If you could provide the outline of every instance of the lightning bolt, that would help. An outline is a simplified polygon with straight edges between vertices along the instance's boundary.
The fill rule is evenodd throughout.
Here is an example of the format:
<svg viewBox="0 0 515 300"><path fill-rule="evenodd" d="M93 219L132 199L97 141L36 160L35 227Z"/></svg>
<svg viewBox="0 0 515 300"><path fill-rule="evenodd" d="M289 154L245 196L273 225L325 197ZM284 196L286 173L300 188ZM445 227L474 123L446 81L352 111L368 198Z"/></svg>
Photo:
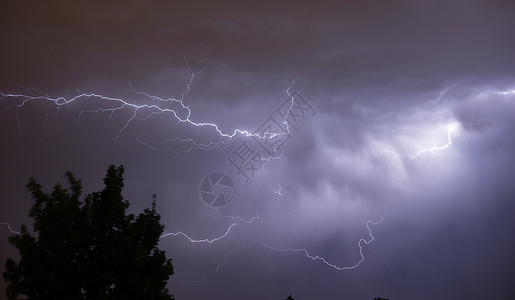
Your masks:
<svg viewBox="0 0 515 300"><path fill-rule="evenodd" d="M214 275L214 274L218 273L221 269L223 264L224 264L228 261L231 256L237 253L242 251L250 245L252 243L248 243L243 246L243 247L229 251L224 257L216 266L213 270L203 271L200 278L197 280L180 280L180 281L188 283L195 283L199 284L203 282L206 278L208 274Z"/></svg>
<svg viewBox="0 0 515 300"><path fill-rule="evenodd" d="M138 137L135 138L141 144L153 150L160 151L170 151L174 153L189 153L194 150L209 150L216 149L223 150L228 148L233 138L238 135L246 137L256 137L262 139L273 139L279 135L290 134L290 124L287 120L291 115L297 92L290 92L295 82L294 80L286 92L291 101L284 116L283 123L286 128L286 133L265 133L261 135L242 129L236 129L232 131L224 131L215 123L194 120L192 106L185 104L184 99L189 92L197 74L191 67L185 57L185 62L190 74L186 87L179 98L163 98L135 89L130 82L129 87L134 94L144 98L148 101L143 104L115 97L107 96L96 93L80 93L70 98L60 97L52 97L36 90L32 95L0 92L0 99L8 100L12 99L22 101L8 106L4 111L14 109L19 135L22 132L18 113L27 105L34 102L43 104L48 103L55 105L56 112L47 113L45 117L47 121L51 115L58 114L64 106L84 100L97 103L99 101L100 107L93 109L83 110L78 114L75 125L79 132L82 118L89 113L102 113L107 114L109 118L113 118L115 114L125 111L131 112L130 116L126 119L117 132L110 140L117 140L131 124L135 120L147 120L153 116L164 114L169 116L178 124L186 124L191 126L208 128L219 136L221 141L211 141L207 143L201 143L190 138L177 137L163 141L156 146L149 144ZM376 225L384 221L380 213L380 221L367 221L366 226L369 233L369 238L363 238L358 241L360 260L352 266L338 266L319 256L310 254L306 249L295 249L291 248L283 249L271 246L259 241L253 241L252 243L277 251L289 253L303 253L307 258L321 262L330 267L340 270L348 270L356 268L364 261L363 246L371 243L374 239L370 225ZM163 234L160 238L173 237L181 237L192 243L201 244L212 244L225 238L240 224L250 224L260 218L256 212L256 216L248 220L233 216L211 216L217 218L231 218L232 222L221 235L209 238L194 238L182 231L171 232ZM208 274L216 274L222 266L232 255L245 249L249 244L243 247L229 252L213 271L205 271L198 282L202 282ZM447 148L451 142L450 130L448 135L449 141L448 145L424 150L410 157L414 158L424 152L440 150ZM178 151L168 145L178 142L188 144L188 150ZM271 156L262 160L268 162L272 159L278 159L283 153L284 149L278 156ZM279 185L279 189L273 192L281 196L283 185ZM12 230L9 223L1 222L0 224L7 225L11 233L20 233ZM213 61L205 60L210 63Z"/></svg>
<svg viewBox="0 0 515 300"><path fill-rule="evenodd" d="M335 264L330 262L324 258L320 256L316 255L311 255L307 250L303 248L299 249L291 248L279 248L271 246L261 241L254 241L258 244L266 248L276 251L288 253L304 253L305 257L315 261L320 261L324 264L339 271L347 270L351 270L357 268L365 259L363 252L363 244L369 244L375 239L372 233L370 226L380 224L383 220L382 215L376 210L380 218L378 221L373 221L371 220L367 221L366 226L369 233L369 239L361 238L357 244L359 248L360 259L352 266L339 266Z"/></svg>
<svg viewBox="0 0 515 300"><path fill-rule="evenodd" d="M274 193L280 196L282 196L282 189L286 186L282 186L280 183L278 190L274 190Z"/></svg>
<svg viewBox="0 0 515 300"><path fill-rule="evenodd" d="M396 157L397 158L404 157L408 157L412 159L414 159L419 156L425 153L429 152L434 153L438 151L444 150L451 146L452 144L452 132L457 128L458 124L454 123L455 124L451 124L447 132L447 142L445 145L439 146L434 146L420 150L414 154L405 153L403 154L398 154L393 151L389 150L386 150L382 153L389 153Z"/></svg>
<svg viewBox="0 0 515 300"><path fill-rule="evenodd" d="M144 119L148 119L152 115L167 113L172 115L177 121L177 124L182 123L186 123L198 127L209 127L214 129L221 137L232 138L238 134L248 137L256 136L263 139L268 137L253 134L246 130L236 129L231 132L223 132L217 124L208 122L196 122L191 120L191 109L183 103L183 99L163 99L159 98L161 102L177 102L187 113L186 117L180 117L175 109L162 107L157 104L138 104L130 102L120 98L110 97L99 94L91 93L82 93L71 98L58 97L38 96L19 94L9 94L0 92L0 96L4 99L9 98L20 98L25 99L19 104L12 105L2 111L16 108L17 112L30 101L34 101L41 100L51 102L58 108L67 105L84 98L93 99L99 99L112 104L116 107L112 108L100 108L93 110L82 111L77 120L78 125L82 116L87 113L97 113L101 112L109 114L109 118L112 118L115 113L124 109L131 109L133 113L117 133L115 137L110 139L116 140L135 118L139 110L147 109L151 111ZM148 97L154 99L159 97L147 95ZM21 130L18 117L18 128ZM271 138L278 134L270 134Z"/></svg>
<svg viewBox="0 0 515 300"><path fill-rule="evenodd" d="M159 151L169 151L175 154L188 154L195 150L200 150L209 151L215 149L222 151L230 147L233 140L232 138L227 141L222 140L217 142L210 141L209 144L200 143L190 138L185 139L177 137L163 141L157 144L161 147L153 146L137 137L135 139L146 147L152 150ZM188 148L184 150L178 151L166 145L175 143L176 142L180 142L186 144L192 144Z"/></svg>
<svg viewBox="0 0 515 300"><path fill-rule="evenodd" d="M163 98L138 90L129 82L130 91L144 99L144 103L132 101L121 98L108 96L97 93L88 93L80 92L71 98L61 97L54 97L32 88L33 93L28 94L0 92L0 99L7 100L14 100L18 102L7 107L3 111L15 110L15 115L18 128L18 135L22 134L22 129L19 117L20 111L30 103L39 103L41 107L47 103L55 106L55 111L45 114L45 125L43 129L43 134L46 130L49 118L53 115L59 114L64 106L87 101L88 105L95 105L97 108L81 110L78 114L75 123L76 130L80 133L81 122L86 115L102 113L107 115L109 119L122 112L131 112L117 131L109 140L117 140L131 124L135 120L141 120L145 121L154 116L166 114L176 121L176 125L185 124L197 127L206 127L219 136L220 140L202 143L190 138L177 137L163 141L155 145L151 145L139 137L135 137L137 141L149 149L157 151L169 151L173 153L189 153L194 150L210 150L214 149L223 150L227 149L236 135L241 135L245 137L256 137L262 139L272 139L281 135L288 135L291 131L290 124L287 120L292 115L296 96L298 92L292 92L295 80L288 86L286 93L291 101L286 107L286 112L282 121L286 128L286 132L273 133L267 132L260 134L241 129L236 129L232 131L223 131L216 123L195 121L193 117L192 105L186 105L184 101L187 94L191 91L191 87L197 74L185 58L185 62L190 74L186 87L180 98ZM220 236L205 238L195 238L182 231L169 232L160 236L161 239L172 236L185 238L188 242L198 244L212 244L228 237L233 230L240 224L250 224L260 218L256 212L256 216L248 220L236 216L210 216L216 218L229 218L233 220ZM207 275L217 273L225 262L235 253L243 250L246 246L239 249L231 250L217 266L215 271L205 271L198 282L202 282ZM273 159L279 159L284 152L284 148L280 152L276 147L272 156L260 158L264 162L269 162ZM187 150L178 150L170 146L178 143L187 144ZM282 195L282 185L276 193ZM10 231L13 232L10 226L6 223Z"/></svg>
<svg viewBox="0 0 515 300"><path fill-rule="evenodd" d="M130 111L131 113L114 136L107 140L117 140L121 135L134 120L146 120L153 116L164 114L171 116L177 125L186 124L196 127L206 127L217 133L222 141L211 141L206 144L198 142L190 138L185 139L178 137L164 141L160 145L175 142L190 143L191 147L184 151L176 151L169 147L162 148L150 145L139 138L135 138L142 144L154 150L169 150L175 153L188 153L193 150L209 150L217 148L222 150L228 148L231 139L238 135L246 137L256 137L262 139L272 139L278 136L288 134L290 129L286 120L294 104L295 93L290 92L293 82L286 91L292 102L283 121L287 126L287 133L272 133L268 132L261 135L245 129L235 129L231 131L223 131L217 124L210 122L193 121L191 105L189 106L184 103L184 98L191 90L191 86L197 74L191 67L189 63L190 58L183 58L190 73L186 88L182 93L180 98L163 98L135 89L129 81L128 85L135 95L142 96L147 99L147 103L140 104L120 98L94 93L80 93L70 98L60 97L52 97L35 89L31 89L36 93L32 94L8 93L0 92L0 99L6 100L13 99L21 99L21 102L9 105L3 111L14 109L19 135L22 131L18 112L29 103L37 102L54 104L56 112L46 113L45 118L47 122L51 115L58 114L64 106L83 100L100 101L102 105L96 109L82 110L78 115L76 121L76 128L80 133L80 122L84 115L91 113L106 113L110 119L117 113L124 111ZM210 60L203 59L198 62L214 63Z"/></svg>
<svg viewBox="0 0 515 300"><path fill-rule="evenodd" d="M237 249L233 249L226 254L223 259L219 261L214 270L203 271L199 280L181 280L179 281L190 283L202 283L209 274L213 275L219 272L224 264L228 261L231 256L244 250L252 244L259 245L271 250L287 253L303 253L308 258L316 261L320 261L326 265L339 271L356 269L365 259L363 252L363 244L370 244L375 239L372 233L371 225L379 225L383 220L382 215L376 210L381 219L374 221L368 220L366 224L368 232L369 239L361 238L357 244L359 248L360 259L352 266L339 266L333 263L318 255L312 255L305 249L300 249L288 248L284 249L271 246L261 241L254 240ZM210 243L215 240L194 240L187 238L192 242L206 242ZM252 219L248 223L254 220ZM228 232L226 232L225 237Z"/></svg>
<svg viewBox="0 0 515 300"><path fill-rule="evenodd" d="M223 234L217 237L209 239L210 238L196 239L191 237L185 233L181 231L170 233L163 234L160 238L164 238L170 236L178 237L176 236L182 236L192 243L207 243L211 244L212 243L220 240L228 236L231 230L236 226L241 223L251 224L251 223L260 218L256 212L256 216L250 219L251 220L246 220L240 217L236 216L211 216L217 218L230 218L235 220L226 230Z"/></svg>
<svg viewBox="0 0 515 300"><path fill-rule="evenodd" d="M7 222L0 222L0 225L4 225L7 226L7 227L10 232L10 233L14 234L21 235L21 233L12 229L11 224Z"/></svg>
<svg viewBox="0 0 515 300"><path fill-rule="evenodd" d="M196 239L192 238L183 232L179 231L172 233L166 233L159 238L164 238L170 236L181 236L185 238L192 243L206 243L211 244L224 238L228 236L232 228L236 226L241 223L250 224L260 218L258 213L256 212L254 217L248 220L246 220L238 216L228 216L206 215L213 218L226 219L231 219L236 222L231 223L231 224L223 234L217 237L213 238ZM222 266L233 254L241 251L249 245L249 242L246 245L238 249L235 249L228 252L223 259L219 262L214 270L203 271L200 279L196 280L187 280L179 279L179 281L189 283L202 283L205 279L208 274L215 274L219 272Z"/></svg>

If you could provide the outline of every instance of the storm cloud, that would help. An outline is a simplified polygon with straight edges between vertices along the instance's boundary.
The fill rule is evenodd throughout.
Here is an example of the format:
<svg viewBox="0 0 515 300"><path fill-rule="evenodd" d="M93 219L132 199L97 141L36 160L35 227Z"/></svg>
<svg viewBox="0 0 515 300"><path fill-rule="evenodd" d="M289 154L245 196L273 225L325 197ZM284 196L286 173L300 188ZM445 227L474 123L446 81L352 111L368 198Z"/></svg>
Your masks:
<svg viewBox="0 0 515 300"><path fill-rule="evenodd" d="M82 180L87 193L100 189L103 174L109 164L123 164L126 170L125 195L134 213L151 205L154 192L158 195L158 209L168 233L183 232L193 239L217 239L235 223L225 238L209 243L192 243L182 235L162 237L160 245L174 261L175 272L168 284L177 299L284 299L291 293L295 299L371 299L376 296L394 299L512 299L515 295L514 225L515 125L515 4L509 1L364 1L262 1L251 3L236 1L192 1L185 3L155 1L7 2L0 4L0 88L1 156L0 220L16 227L31 222L26 215L33 201L23 187L31 175L49 189L69 170ZM180 99L191 111L190 120L216 124L223 134L239 129L253 132L270 117L282 121L277 111L295 90L313 110L290 131L291 139L247 181L227 161L243 142L262 152L255 139L238 134L231 140L220 135L213 127L179 123L174 114L126 107L113 113L98 111L117 105L93 96L60 106L41 99L23 103L25 97L11 97L7 94L72 98L81 93L99 94L137 104L153 103L176 111L181 119L190 113L176 102L158 101L141 93L165 99ZM229 204L219 209L204 204L198 191L204 177L215 172L223 172L233 179L236 193ZM7 242L9 229L1 225L0 260L17 255ZM202 144L219 143L210 150L201 150L190 139ZM360 244L364 260L354 269L338 270L330 265L350 268L361 261ZM306 254L326 259L310 259Z"/></svg>

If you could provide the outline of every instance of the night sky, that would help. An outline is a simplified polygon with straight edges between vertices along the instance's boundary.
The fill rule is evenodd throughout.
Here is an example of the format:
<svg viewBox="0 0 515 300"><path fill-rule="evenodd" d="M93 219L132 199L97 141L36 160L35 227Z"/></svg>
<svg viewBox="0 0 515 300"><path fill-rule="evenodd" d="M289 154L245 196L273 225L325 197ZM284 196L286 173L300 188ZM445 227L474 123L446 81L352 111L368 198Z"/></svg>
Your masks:
<svg viewBox="0 0 515 300"><path fill-rule="evenodd" d="M24 187L32 175L49 191L70 170L83 181L85 194L101 189L106 168L111 164L125 165L125 198L131 202L130 213L137 213L152 205L152 195L157 193L157 207L168 235L161 237L160 246L173 261L175 272L167 285L177 299L284 299L291 293L295 299L510 299L515 298L515 72L515 2L506 0L438 1L361 0L357 1L182 1L1 1L0 6L0 223L0 260L2 267L8 257L18 258L16 250L8 244L10 222L13 231L32 221L27 215L33 201ZM200 192L205 176L222 172L234 182L234 195L226 188L228 205L206 205ZM253 136L267 128L279 133L269 140ZM244 156L250 159L240 173L231 161ZM2 279L0 297L4 297L5 284ZM225 191L215 186L212 195Z"/></svg>

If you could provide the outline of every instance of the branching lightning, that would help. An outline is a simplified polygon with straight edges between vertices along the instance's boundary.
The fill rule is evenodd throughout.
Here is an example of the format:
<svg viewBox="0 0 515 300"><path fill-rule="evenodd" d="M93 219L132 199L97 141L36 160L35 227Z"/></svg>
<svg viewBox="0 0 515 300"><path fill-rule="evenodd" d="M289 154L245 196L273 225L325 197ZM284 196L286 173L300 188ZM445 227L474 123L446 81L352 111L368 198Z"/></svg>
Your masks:
<svg viewBox="0 0 515 300"><path fill-rule="evenodd" d="M84 99L95 100L100 100L104 105L95 109L83 110L78 114L76 121L76 129L80 132L80 122L83 116L90 113L107 113L110 119L117 113L123 110L132 112L129 116L115 135L107 140L117 140L133 121L137 119L142 120L146 120L155 115L168 114L175 120L177 125L182 123L197 127L205 127L213 129L222 140L218 141L211 141L206 144L198 142L190 138L185 139L180 137L173 138L160 143L162 145L172 142L179 142L192 144L186 151L176 151L168 147L160 148L155 146L151 146L139 138L135 138L144 145L154 150L170 150L175 153L188 153L193 150L209 150L217 148L222 150L227 148L230 145L231 139L238 135L249 137L256 137L262 139L272 139L285 133L267 133L260 135L244 129L235 129L232 131L223 131L216 123L206 122L194 121L192 115L191 105L186 105L184 101L185 96L191 91L191 86L197 74L190 66L188 62L188 58L183 59L190 73L186 88L179 98L168 98L166 99L141 91L136 90L129 82L130 89L137 95L142 96L151 101L143 104L139 104L120 98L107 96L95 93L80 93L70 98L60 97L52 97L35 89L31 89L36 93L32 94L8 93L0 92L0 99L21 99L21 102L10 105L1 111L7 111L15 108L15 116L18 128L18 134L21 134L21 126L19 118L19 111L29 103L41 101L50 103L56 106L56 112L47 113L45 119L48 121L50 115L58 114L62 107ZM290 107L283 123L287 125L288 133L289 129L286 119L293 105L294 97L290 92L291 85L286 92L292 100ZM210 60L200 60L199 62L205 61L212 63ZM177 106L173 109L169 106Z"/></svg>
<svg viewBox="0 0 515 300"><path fill-rule="evenodd" d="M316 255L311 255L307 250L303 248L299 249L291 248L279 248L271 246L261 241L254 241L257 243L269 249L281 252L290 253L303 253L306 257L315 261L320 261L326 265L339 271L345 270L349 270L357 268L365 259L363 252L363 244L369 244L375 239L372 233L370 226L380 224L383 220L382 215L377 212L381 218L377 221L367 221L366 226L369 233L369 239L361 238L357 243L359 250L360 258L358 262L351 266L339 266L335 264L330 262L323 257Z"/></svg>
<svg viewBox="0 0 515 300"><path fill-rule="evenodd" d="M352 266L339 266L318 255L312 255L305 249L284 248L286 249L271 246L261 241L254 240L237 249L230 250L213 270L203 271L200 279L191 281L192 280L179 280L183 282L194 283L202 283L208 274L215 274L219 272L224 263L234 254L240 252L246 248L251 244L255 244L266 248L272 250L287 253L303 253L306 257L315 261L320 261L326 265L339 271L356 269L365 260L365 256L363 252L363 246L371 243L375 239L372 232L371 225L379 225L383 220L382 215L376 210L377 214L379 215L380 219L376 221L369 220L366 224L368 232L368 238L361 238L357 243L359 250L360 259ZM231 224L224 234L218 237L210 239L194 239L182 232L168 233L160 237L163 238L171 235L176 236L180 235L184 237L191 243L212 243L220 240L228 236L231 229L241 222L248 224L259 219L259 215L256 212L256 216L248 220L242 219L241 217L227 216L211 216L217 218L230 218L237 221Z"/></svg>
<svg viewBox="0 0 515 300"><path fill-rule="evenodd" d="M286 129L286 133L275 133L267 132L260 135L244 129L235 129L231 131L224 131L215 123L194 120L192 105L186 105L184 99L189 92L197 74L190 66L186 57L184 60L190 73L185 89L179 98L163 98L135 89L129 82L129 87L134 94L142 97L147 100L143 104L121 98L108 96L96 93L86 93L80 92L71 98L59 97L53 97L34 89L31 94L13 93L0 92L0 99L8 100L12 99L18 102L10 105L2 111L15 110L15 114L19 135L22 131L19 116L20 111L30 103L49 103L55 106L56 111L45 114L47 123L50 116L59 113L64 106L84 100L101 104L93 109L83 110L78 113L75 123L77 131L80 131L80 124L83 117L88 114L99 113L107 114L110 119L122 111L130 113L116 133L110 140L117 140L131 124L134 120L146 120L157 115L168 115L178 124L184 124L196 127L204 127L209 129L218 136L217 140L206 143L202 143L190 138L175 137L164 141L155 145L151 145L139 137L135 137L138 142L150 149L158 151L170 151L174 153L189 153L194 150L211 150L215 149L224 150L230 146L233 138L238 135L263 139L273 139L279 135L290 134L290 124L287 119L292 114L296 94L291 92L295 81L287 88L286 93L291 101L282 121ZM290 253L302 253L308 258L315 261L319 261L330 267L340 271L355 269L364 261L363 246L371 243L374 239L371 226L383 222L383 218L379 213L380 220L367 222L368 237L359 239L358 244L360 259L354 264L350 266L340 266L318 255L311 255L307 249L279 248L268 245L261 241L251 241L241 248L229 251L213 271L203 271L201 278L197 282L202 282L208 274L215 274L232 255L243 250L251 244L262 246L275 251ZM221 235L209 238L195 238L182 231L169 232L160 236L161 239L172 236L185 238L188 242L198 244L212 244L228 237L233 230L240 224L250 224L261 218L256 212L256 216L248 220L235 216L210 216L216 218L229 218L233 220ZM443 146L437 146L422 150L413 155L407 154L397 154L392 151L388 151L397 157L408 156L412 159L426 152L432 152L445 149L452 144L451 133L454 127L448 130L448 143ZM180 142L188 145L187 150L178 151L168 145ZM261 158L264 163L278 158L284 153L276 148L273 152L279 154L265 158ZM280 184L277 190L272 191L279 196L282 196L284 187ZM8 227L11 233L20 234L19 232L13 231L9 223L0 222Z"/></svg>
<svg viewBox="0 0 515 300"><path fill-rule="evenodd" d="M200 279L196 280L181 280L179 281L190 283L202 283L206 278L208 274L212 275L218 273L221 269L222 265L226 263L229 258L236 253L243 251L246 248L250 245L250 243L246 243L243 247L229 251L224 257L216 266L217 267L213 270L203 271L201 276Z"/></svg>
<svg viewBox="0 0 515 300"><path fill-rule="evenodd" d="M280 183L279 186L278 190L274 190L274 193L280 196L282 196L282 189L286 186L282 186Z"/></svg>
<svg viewBox="0 0 515 300"><path fill-rule="evenodd" d="M164 234L159 238L164 238L170 236L182 236L192 243L207 243L211 244L212 243L220 240L228 236L231 230L236 226L241 223L244 223L249 224L256 220L259 220L259 216L256 212L256 216L252 218L249 220L244 220L244 219L240 217L229 216L225 217L215 216L212 217L219 218L230 218L237 221L231 223L231 224L226 230L223 234L217 237L209 239L209 238L200 239L196 239L192 238L188 235L182 231L178 231L174 233L168 233Z"/></svg>
<svg viewBox="0 0 515 300"><path fill-rule="evenodd" d="M83 93L68 99L61 97L36 96L20 94L9 94L0 92L0 96L5 99L8 98L20 98L24 99L21 103L9 106L4 111L14 108L18 111L30 101L42 100L54 103L58 108L63 106L85 98L94 99L100 99L109 103L113 103L116 107L112 108L99 108L95 110L82 111L78 116L77 123L78 124L83 114L90 113L108 113L111 119L115 113L125 108L134 110L132 114L117 133L113 140L117 139L136 117L139 110L147 109L151 111L145 118L146 119L153 115L168 113L172 115L177 121L177 123L186 123L198 127L209 127L214 129L221 137L232 138L238 134L249 137L254 136L262 138L266 137L253 134L246 130L236 129L231 132L223 132L217 124L208 122L196 122L191 120L191 109L183 103L183 99L163 99L153 96L145 94L150 98L154 100L158 98L160 102L177 102L187 113L186 117L181 118L175 109L162 107L157 104L136 104L120 98L110 97L99 94L91 93ZM21 129L19 122L17 126Z"/></svg>
<svg viewBox="0 0 515 300"><path fill-rule="evenodd" d="M367 221L366 225L368 232L369 239L361 238L357 244L359 248L360 259L352 266L339 266L318 255L312 255L305 249L284 248L284 249L271 246L261 241L254 240L237 249L234 249L228 252L224 257L216 266L213 270L203 271L200 279L191 281L189 280L179 280L183 282L194 283L202 283L206 278L208 274L212 275L218 273L223 265L227 262L230 257L236 253L240 252L246 248L251 244L255 244L275 251L287 253L303 253L306 257L315 261L320 261L324 264L339 271L350 270L354 269L360 266L365 259L365 255L363 253L363 244L370 244L375 239L372 233L371 225L379 225L383 220L382 215L377 212L380 217L379 221ZM191 243L196 241L190 239ZM203 242L208 242L210 241L204 240ZM249 223L253 220L252 218Z"/></svg>
<svg viewBox="0 0 515 300"><path fill-rule="evenodd" d="M232 139L225 141L221 140L217 142L210 141L208 144L200 143L190 138L185 139L177 137L163 141L157 144L161 147L151 145L137 137L136 136L136 140L146 147L152 150L159 151L169 151L175 154L188 154L195 150L202 150L209 151L215 149L222 151L230 147ZM188 148L182 151L178 151L165 145L176 142L180 142L186 144L191 144Z"/></svg>

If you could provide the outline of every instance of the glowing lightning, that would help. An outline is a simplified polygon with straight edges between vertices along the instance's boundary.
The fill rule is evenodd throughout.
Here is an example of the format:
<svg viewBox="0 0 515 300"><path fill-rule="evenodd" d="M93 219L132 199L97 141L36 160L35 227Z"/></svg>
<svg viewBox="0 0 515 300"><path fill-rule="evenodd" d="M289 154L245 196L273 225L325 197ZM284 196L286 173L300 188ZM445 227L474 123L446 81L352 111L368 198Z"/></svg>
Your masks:
<svg viewBox="0 0 515 300"><path fill-rule="evenodd" d="M204 239L194 239L190 237L186 234L180 231L179 231L175 233L167 233L161 236L160 238L169 237L167 236L173 235L171 236L176 236L180 235L188 239L190 242L195 243L212 243L219 240L224 238L228 235L232 228L238 224L239 223L232 223L228 228L224 234L218 237L211 239L206 238Z"/></svg>
<svg viewBox="0 0 515 300"><path fill-rule="evenodd" d="M457 128L457 124L455 123L450 126L447 132L447 142L445 145L441 146L434 146L419 151L414 154L398 154L390 150L386 150L382 153L390 153L396 157L396 158L405 157L409 157L412 159L414 159L420 155L429 152L434 153L434 152L446 149L452 144L452 132Z"/></svg>
<svg viewBox="0 0 515 300"><path fill-rule="evenodd" d="M196 74L190 66L186 57L184 60L188 69L191 73L185 90L179 99L171 98L164 99L141 91L135 90L129 82L130 89L137 95L143 96L152 101L149 103L139 104L119 98L106 96L94 93L83 93L79 91L79 94L71 98L59 97L53 97L34 89L36 95L16 94L0 92L0 99L22 99L21 102L10 105L2 111L7 111L11 109L16 109L15 115L19 134L21 133L21 127L18 114L21 109L30 102L37 102L41 101L54 104L56 108L56 112L46 114L46 121L50 115L59 113L63 106L85 99L100 100L104 102L105 106L89 110L84 110L79 113L76 122L77 131L79 128L79 123L84 115L90 113L108 113L110 119L118 112L129 109L132 113L114 136L109 140L117 140L127 127L136 119L146 120L152 116L162 114L169 114L176 120L178 124L182 123L191 125L197 127L206 127L214 129L218 135L222 138L230 140L237 135L242 135L246 137L256 137L262 139L272 139L276 137L287 133L275 133L267 132L261 135L242 129L237 129L227 132L222 131L217 124L209 122L198 122L192 120L192 113L191 106L185 105L184 100L185 96L191 91L191 86L196 76ZM192 143L193 145L186 153L194 149L198 149L209 150L214 148L227 149L229 141L213 142L206 144L199 143L191 139L183 139L178 137L164 142L177 141ZM292 99L292 103L289 108L286 116L284 122L289 114L294 102L294 95L290 94L291 85L287 91L288 96ZM212 61L206 60L200 60L199 62L206 61L212 64ZM136 139L147 146L140 138ZM162 150L156 147L151 147L155 150ZM176 106L172 109L170 106Z"/></svg>
<svg viewBox="0 0 515 300"><path fill-rule="evenodd" d="M278 196L282 196L282 189L286 186L282 186L280 183L279 186L278 190L274 190L274 193L280 195Z"/></svg>
<svg viewBox="0 0 515 300"><path fill-rule="evenodd" d="M204 271L201 276L199 280L192 281L180 280L184 282L195 283L202 283L208 274L215 274L219 272L223 264L228 260L230 256L245 249L252 243L260 245L272 250L277 251L288 253L295 253L299 252L303 253L308 258L317 261L322 261L326 265L339 271L348 270L354 269L360 266L360 265L365 259L363 252L363 244L369 244L375 239L372 233L370 226L380 224L383 220L382 215L376 210L380 218L378 221L367 221L366 226L369 233L369 239L361 238L358 242L359 252L360 256L360 260L355 264L351 266L338 266L335 264L331 263L324 258L317 255L313 256L305 249L295 249L291 248L283 249L275 247L268 245L261 241L254 241L246 244L241 248L232 250L226 254L224 258L219 262L214 270L210 271ZM187 238L192 242L208 242L213 241L218 239L208 240L194 240ZM253 221L252 218L249 223ZM226 232L225 237L228 232Z"/></svg>
<svg viewBox="0 0 515 300"><path fill-rule="evenodd" d="M499 92L497 93L504 95L515 95L515 90L510 90L512 91Z"/></svg>
<svg viewBox="0 0 515 300"><path fill-rule="evenodd" d="M207 238L201 239L194 239L189 236L186 234L180 231L178 231L174 233L167 233L161 236L160 237L160 238L164 238L170 236L179 236L179 235L184 237L192 243L208 243L210 244L217 241L227 237L231 230L241 222L248 224L252 223L254 221L259 219L259 216L256 212L256 216L247 221L239 217L230 216L226 217L220 217L214 216L212 217L223 218L231 218L237 221L232 223L222 235L211 239Z"/></svg>
<svg viewBox="0 0 515 300"><path fill-rule="evenodd" d="M155 146L150 145L139 138L137 136L136 139L138 141L146 147L152 150L159 151L169 151L175 154L184 154L184 153L188 154L194 150L203 150L207 151L212 150L216 148L222 151L230 147L233 140L231 138L227 141L210 142L209 144L200 143L190 138L185 139L178 137L160 142L158 145L163 145L179 141L179 142L191 144L190 147L182 151L177 151L170 147L165 147L159 148Z"/></svg>
<svg viewBox="0 0 515 300"><path fill-rule="evenodd" d="M214 270L210 270L202 272L200 279L192 281L186 280L179 280L183 282L194 283L202 283L208 274L215 274L219 272L223 264L234 254L238 252L240 252L246 248L251 244L249 242L242 247L241 248L232 250L226 254L224 258L219 262Z"/></svg>
<svg viewBox="0 0 515 300"><path fill-rule="evenodd" d="M21 233L12 229L11 224L6 222L0 222L0 225L6 225L10 232L10 233L14 234L21 235Z"/></svg>
<svg viewBox="0 0 515 300"><path fill-rule="evenodd" d="M268 245L263 242L259 241L254 241L257 243L269 249L282 252L291 253L295 253L299 252L303 253L308 258L317 261L322 261L326 265L335 269L339 271L345 270L349 270L357 268L365 259L363 252L363 244L370 244L374 239L370 225L377 225L383 221L382 215L378 213L381 218L377 221L367 221L366 226L368 230L370 239L363 238L358 241L359 253L361 258L357 263L351 266L339 266L326 260L326 259L317 255L313 256L304 248L300 249L288 248L284 249L275 247Z"/></svg>
<svg viewBox="0 0 515 300"><path fill-rule="evenodd" d="M236 134L241 134L248 137L255 136L261 138L270 138L256 134L253 134L246 130L236 129L231 133L224 133L217 124L206 122L195 122L190 119L191 115L191 109L183 103L182 99L174 99L172 98L165 100L158 98L162 101L167 101L178 102L187 113L186 117L181 118L175 109L161 107L156 104L135 104L119 98L105 96L93 93L83 93L68 99L61 97L56 98L45 96L33 96L21 94L8 94L0 92L1 98L21 98L26 99L20 104L9 106L5 111L15 107L18 110L30 101L42 100L52 102L58 107L66 105L83 98L88 98L99 99L113 103L117 106L113 108L101 108L89 111L82 111L79 115L77 123L79 122L82 115L86 113L95 112L106 112L110 114L110 119L116 112L125 108L129 108L133 109L133 114L125 123L113 139L117 139L120 135L136 117L138 111L144 109L148 109L152 112L146 117L156 114L168 113L172 114L178 123L186 123L198 127L212 127L221 136L227 138L233 138ZM156 98L158 97L147 95L148 97ZM267 134L273 137L274 134Z"/></svg>

